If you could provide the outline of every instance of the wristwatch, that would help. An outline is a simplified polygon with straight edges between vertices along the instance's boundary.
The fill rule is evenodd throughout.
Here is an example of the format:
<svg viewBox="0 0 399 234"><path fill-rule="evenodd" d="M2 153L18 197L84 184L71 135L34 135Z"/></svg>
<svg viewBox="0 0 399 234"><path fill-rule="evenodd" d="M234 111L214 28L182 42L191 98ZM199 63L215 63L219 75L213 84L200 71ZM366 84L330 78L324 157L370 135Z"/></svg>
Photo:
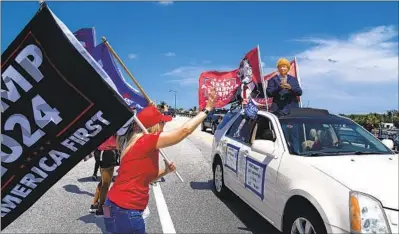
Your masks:
<svg viewBox="0 0 399 234"><path fill-rule="evenodd" d="M209 109L208 111L205 107L202 111L203 112L207 115L209 114Z"/></svg>

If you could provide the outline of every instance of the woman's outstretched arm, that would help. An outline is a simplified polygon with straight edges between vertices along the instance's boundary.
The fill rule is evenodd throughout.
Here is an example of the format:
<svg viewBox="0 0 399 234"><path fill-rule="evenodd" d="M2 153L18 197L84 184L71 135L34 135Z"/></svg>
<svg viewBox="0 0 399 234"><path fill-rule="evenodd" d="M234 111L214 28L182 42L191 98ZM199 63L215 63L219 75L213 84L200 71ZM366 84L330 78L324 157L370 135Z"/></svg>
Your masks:
<svg viewBox="0 0 399 234"><path fill-rule="evenodd" d="M185 123L181 126L171 131L166 132L162 132L159 137L157 143L156 148L159 149L171 146L177 144L191 134L203 121L207 116L207 114L206 113L201 111L194 117ZM215 90L213 89L209 91L209 96L206 108L208 111L212 111L214 109L216 97Z"/></svg>

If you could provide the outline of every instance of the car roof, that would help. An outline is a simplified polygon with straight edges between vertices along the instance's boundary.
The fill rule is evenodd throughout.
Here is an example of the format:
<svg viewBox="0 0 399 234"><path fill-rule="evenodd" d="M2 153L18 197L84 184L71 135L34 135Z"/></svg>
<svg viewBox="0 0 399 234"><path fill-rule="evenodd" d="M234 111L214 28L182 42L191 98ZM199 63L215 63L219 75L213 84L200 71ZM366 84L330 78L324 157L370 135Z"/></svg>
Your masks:
<svg viewBox="0 0 399 234"><path fill-rule="evenodd" d="M281 119L286 118L305 117L326 117L330 116L330 112L329 114L328 110L323 109L307 108L306 108L292 108L289 114L279 117Z"/></svg>
<svg viewBox="0 0 399 234"><path fill-rule="evenodd" d="M303 118L309 119L313 119L311 118L318 119L326 118L333 119L348 119L347 117L341 116L329 113L329 111L324 109L310 108L292 108L290 113L288 115L280 116L276 117L273 113L263 110L259 111L259 114L263 115L270 118L273 116L279 119L279 120L290 119L305 119Z"/></svg>

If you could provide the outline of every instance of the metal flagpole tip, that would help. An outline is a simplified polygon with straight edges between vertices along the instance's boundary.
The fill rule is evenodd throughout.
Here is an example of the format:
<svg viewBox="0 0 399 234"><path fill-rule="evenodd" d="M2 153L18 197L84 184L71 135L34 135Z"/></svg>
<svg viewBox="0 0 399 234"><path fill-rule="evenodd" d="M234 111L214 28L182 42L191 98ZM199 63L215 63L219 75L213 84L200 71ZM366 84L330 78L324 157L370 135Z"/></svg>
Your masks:
<svg viewBox="0 0 399 234"><path fill-rule="evenodd" d="M104 42L108 41L107 40L103 35L102 40Z"/></svg>
<svg viewBox="0 0 399 234"><path fill-rule="evenodd" d="M40 8L39 6L40 10L45 6L46 6L46 4L45 0L39 0L39 4Z"/></svg>

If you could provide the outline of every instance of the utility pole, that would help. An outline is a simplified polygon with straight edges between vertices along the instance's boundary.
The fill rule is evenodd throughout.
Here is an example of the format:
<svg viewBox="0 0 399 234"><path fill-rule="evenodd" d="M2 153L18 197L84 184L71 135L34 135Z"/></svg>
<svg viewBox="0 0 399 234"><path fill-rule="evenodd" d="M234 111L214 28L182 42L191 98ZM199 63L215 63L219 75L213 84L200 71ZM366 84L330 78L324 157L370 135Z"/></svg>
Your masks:
<svg viewBox="0 0 399 234"><path fill-rule="evenodd" d="M173 90L169 90L169 92L174 92L174 105L175 103L174 108L176 112L176 95L177 91Z"/></svg>

